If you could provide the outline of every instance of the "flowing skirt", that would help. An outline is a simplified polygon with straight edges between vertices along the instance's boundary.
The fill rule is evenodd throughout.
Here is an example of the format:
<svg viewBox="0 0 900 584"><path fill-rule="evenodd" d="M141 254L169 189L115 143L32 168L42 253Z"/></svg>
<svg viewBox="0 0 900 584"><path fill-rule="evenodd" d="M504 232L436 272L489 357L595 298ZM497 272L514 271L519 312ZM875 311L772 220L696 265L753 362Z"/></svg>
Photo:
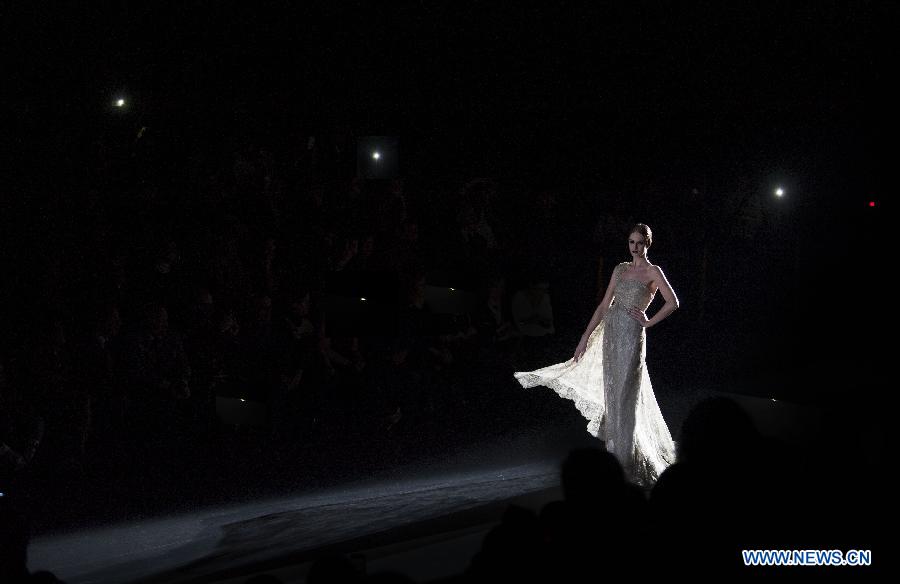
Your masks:
<svg viewBox="0 0 900 584"><path fill-rule="evenodd" d="M573 359L529 372L515 372L514 376L524 388L543 386L552 389L561 397L572 400L580 413L588 420L587 432L604 441L607 450L616 456L632 481L645 486L652 485L664 469L675 461L675 445L655 398L646 364L646 330L614 303L588 338L586 351L578 363Z"/></svg>

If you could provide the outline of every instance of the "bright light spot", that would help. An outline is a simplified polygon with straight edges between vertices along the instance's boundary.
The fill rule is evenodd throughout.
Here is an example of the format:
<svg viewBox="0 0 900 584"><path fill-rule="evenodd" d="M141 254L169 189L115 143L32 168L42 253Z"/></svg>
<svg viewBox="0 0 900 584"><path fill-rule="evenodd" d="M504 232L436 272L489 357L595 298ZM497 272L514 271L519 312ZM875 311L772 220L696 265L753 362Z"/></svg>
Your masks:
<svg viewBox="0 0 900 584"><path fill-rule="evenodd" d="M125 104L125 100L123 99L119 99L115 102L117 107L123 107Z"/></svg>
<svg viewBox="0 0 900 584"><path fill-rule="evenodd" d="M781 188L777 188L775 191L775 195L780 197L784 195L784 190Z"/></svg>
<svg viewBox="0 0 900 584"><path fill-rule="evenodd" d="M379 152L378 153L377 151L372 154L372 158L376 160L380 159L381 156Z"/></svg>
<svg viewBox="0 0 900 584"><path fill-rule="evenodd" d="M361 297L360 300L361 302L365 302L368 300L364 297Z"/></svg>
<svg viewBox="0 0 900 584"><path fill-rule="evenodd" d="M455 291L455 289L451 287L451 288L448 289L452 292L453 291Z"/></svg>
<svg viewBox="0 0 900 584"><path fill-rule="evenodd" d="M877 204L873 201L870 201L869 203L869 207L875 207L876 205Z"/></svg>
<svg viewBox="0 0 900 584"><path fill-rule="evenodd" d="M242 398L239 398L241 402L245 402L246 400Z"/></svg>
<svg viewBox="0 0 900 584"><path fill-rule="evenodd" d="M772 400L770 401L776 402L778 401L774 398L769 398Z"/></svg>

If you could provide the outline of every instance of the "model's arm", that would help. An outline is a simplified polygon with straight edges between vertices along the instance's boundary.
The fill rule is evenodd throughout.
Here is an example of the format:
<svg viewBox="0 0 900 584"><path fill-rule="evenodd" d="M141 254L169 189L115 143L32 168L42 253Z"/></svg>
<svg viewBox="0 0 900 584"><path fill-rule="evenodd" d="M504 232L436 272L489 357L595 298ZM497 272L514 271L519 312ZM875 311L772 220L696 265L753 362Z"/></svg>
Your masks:
<svg viewBox="0 0 900 584"><path fill-rule="evenodd" d="M614 269L604 296L594 313L581 339L587 341L590 335L600 322L608 309L613 299L613 293L618 276L618 268Z"/></svg>
<svg viewBox="0 0 900 584"><path fill-rule="evenodd" d="M673 312L678 308L680 304L674 291L668 282L661 268L657 266L654 269L658 283L658 289L661 293L665 301L664 305L656 313L652 318L647 319L643 312L636 308L631 309L632 315L646 328L652 327L669 316Z"/></svg>

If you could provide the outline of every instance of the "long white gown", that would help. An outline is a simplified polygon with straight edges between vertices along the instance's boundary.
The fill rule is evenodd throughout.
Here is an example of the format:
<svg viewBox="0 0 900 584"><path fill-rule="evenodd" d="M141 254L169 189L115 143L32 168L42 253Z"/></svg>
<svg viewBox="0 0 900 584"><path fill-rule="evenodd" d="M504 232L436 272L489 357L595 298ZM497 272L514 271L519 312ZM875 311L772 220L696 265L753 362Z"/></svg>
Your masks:
<svg viewBox="0 0 900 584"><path fill-rule="evenodd" d="M553 389L559 396L572 400L580 413L588 420L587 432L605 442L606 449L618 458L631 481L644 486L652 485L664 469L675 461L675 445L655 397L646 365L646 330L628 314L628 308L633 305L646 310L653 298L649 288L638 280L621 277L628 264L623 262L616 267L616 282L612 305L589 337L584 355L577 363L571 358L565 362L526 372L515 372L514 376L524 388L543 386Z"/></svg>

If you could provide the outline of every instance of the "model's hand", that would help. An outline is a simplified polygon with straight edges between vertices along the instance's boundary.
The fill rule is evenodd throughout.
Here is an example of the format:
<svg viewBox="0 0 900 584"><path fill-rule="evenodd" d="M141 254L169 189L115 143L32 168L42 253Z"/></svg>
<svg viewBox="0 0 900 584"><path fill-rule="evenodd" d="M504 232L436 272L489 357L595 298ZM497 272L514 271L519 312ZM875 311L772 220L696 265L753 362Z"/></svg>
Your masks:
<svg viewBox="0 0 900 584"><path fill-rule="evenodd" d="M575 351L574 357L574 361L577 363L581 358L586 351L587 344L587 340L583 337L582 337Z"/></svg>
<svg viewBox="0 0 900 584"><path fill-rule="evenodd" d="M633 306L628 311L629 315L637 321L643 327L647 327L649 321L645 313L638 308Z"/></svg>

